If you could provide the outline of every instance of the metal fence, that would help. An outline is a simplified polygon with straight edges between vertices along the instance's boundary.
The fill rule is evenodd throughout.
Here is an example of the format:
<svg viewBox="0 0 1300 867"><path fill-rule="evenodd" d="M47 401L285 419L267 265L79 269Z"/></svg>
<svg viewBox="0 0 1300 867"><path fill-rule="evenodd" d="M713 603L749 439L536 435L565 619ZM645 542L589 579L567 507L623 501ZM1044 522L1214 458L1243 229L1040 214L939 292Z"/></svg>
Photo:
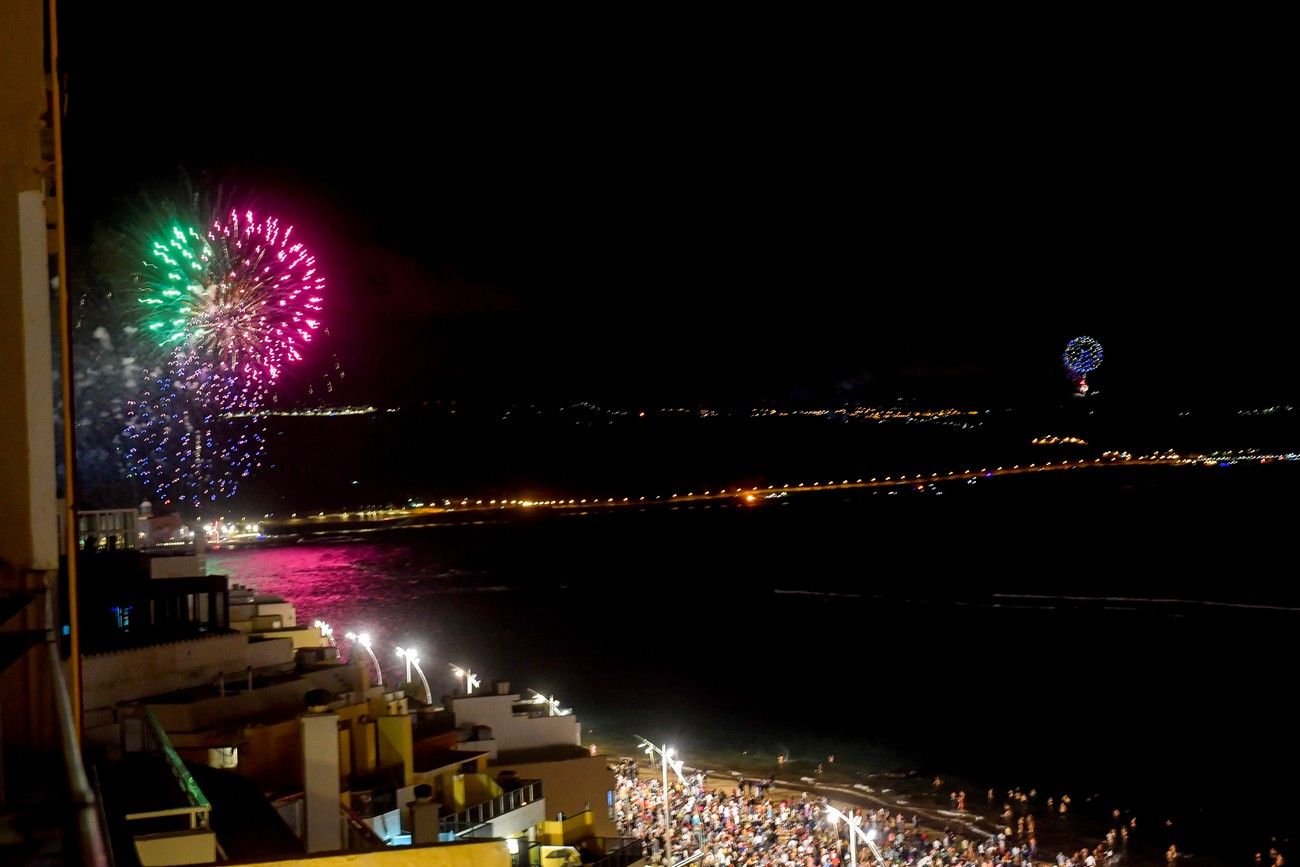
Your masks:
<svg viewBox="0 0 1300 867"><path fill-rule="evenodd" d="M457 813L439 818L439 829L441 833L462 836L482 826L496 818L539 800L543 797L541 780L525 781L519 788L508 791L499 796L469 807Z"/></svg>
<svg viewBox="0 0 1300 867"><path fill-rule="evenodd" d="M641 840L620 838L600 838L601 847L606 854L601 858L591 863L586 867L628 867L644 857L644 848Z"/></svg>

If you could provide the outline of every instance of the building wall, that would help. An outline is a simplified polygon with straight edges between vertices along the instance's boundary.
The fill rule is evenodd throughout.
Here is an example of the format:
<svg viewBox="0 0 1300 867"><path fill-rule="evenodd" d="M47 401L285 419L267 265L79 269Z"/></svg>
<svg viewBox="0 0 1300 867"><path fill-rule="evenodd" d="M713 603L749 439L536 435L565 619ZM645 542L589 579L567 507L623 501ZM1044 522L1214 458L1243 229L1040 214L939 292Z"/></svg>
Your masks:
<svg viewBox="0 0 1300 867"><path fill-rule="evenodd" d="M576 816L589 808L591 812L596 836L617 836L617 829L607 807L607 795L615 790L615 772L608 767L609 757L591 756L558 761L521 764L504 764L494 767L493 771L512 770L522 779L537 779L542 780L548 811L552 816L562 811L566 816Z"/></svg>
<svg viewBox="0 0 1300 867"><path fill-rule="evenodd" d="M151 557L149 561L150 569L150 577L154 579L179 578L206 575L206 558L202 555L169 555L163 556Z"/></svg>
<svg viewBox="0 0 1300 867"><path fill-rule="evenodd" d="M488 759L494 760L498 757L499 746L496 739L482 739L470 741L460 742L455 745L454 749L467 752L481 752L485 753Z"/></svg>
<svg viewBox="0 0 1300 867"><path fill-rule="evenodd" d="M377 851L348 853L244 864L242 867L510 867L510 855L503 840L484 840L473 842L463 842L425 846L394 847Z"/></svg>
<svg viewBox="0 0 1300 867"><path fill-rule="evenodd" d="M515 716L511 708L521 700L518 694L500 695L485 694L473 696L448 698L448 703L455 716L457 726L484 725L491 727L495 746L490 752L495 759L497 752L563 744L581 745L581 725L575 715L557 716Z"/></svg>
<svg viewBox="0 0 1300 867"><path fill-rule="evenodd" d="M589 811L573 814L564 811L552 810L552 812L563 812L566 818L562 820L548 820L540 823L537 832L537 842L546 845L574 845L599 834L595 826L594 814Z"/></svg>
<svg viewBox="0 0 1300 867"><path fill-rule="evenodd" d="M256 782L266 791L289 791L302 786L301 749L301 733L297 716L272 723L249 725L233 735L224 727L194 734L178 733L169 735L176 750L185 760L206 763L208 746L215 744L238 746L238 763L233 770ZM340 777L345 778L352 769L353 731L351 726L365 714L367 707L363 702L336 708L341 727L338 736ZM363 735L367 727L358 726L355 730ZM373 737L373 726L368 726L369 731Z"/></svg>
<svg viewBox="0 0 1300 867"><path fill-rule="evenodd" d="M264 622L268 624L266 628L274 628L272 621L279 620L278 627L296 627L296 612L294 606L289 603L250 603L244 602L230 604L230 619L232 623L236 621L252 621L258 618L265 618Z"/></svg>
<svg viewBox="0 0 1300 867"><path fill-rule="evenodd" d="M4 25L0 30L0 153L0 371L0 483L0 558L20 571L56 569L58 564L55 474L49 267L44 186L47 166L41 147L46 101L43 53L43 3L26 0L5 5Z"/></svg>
<svg viewBox="0 0 1300 867"><path fill-rule="evenodd" d="M492 820L486 828L475 836L509 837L523 834L545 820L548 808L544 798L509 812Z"/></svg>
<svg viewBox="0 0 1300 867"><path fill-rule="evenodd" d="M213 864L217 859L215 834L207 828L174 832L144 835L134 838L136 853L142 867L176 867L176 865Z"/></svg>
<svg viewBox="0 0 1300 867"><path fill-rule="evenodd" d="M58 557L54 448L55 443L47 219L44 179L49 166L42 154L46 97L44 70L44 3L39 0L5 0L0 18L0 175L0 590L37 590L56 584ZM57 741L44 657L30 652L0 673L0 735L6 748L50 749ZM2 625L7 630L39 629L43 624L40 602Z"/></svg>
<svg viewBox="0 0 1300 867"><path fill-rule="evenodd" d="M222 672L232 680L252 665L254 669L276 666L293 666L293 648L290 640L250 642L245 635L217 635L204 638L86 656L83 660L84 706L89 710L210 683Z"/></svg>

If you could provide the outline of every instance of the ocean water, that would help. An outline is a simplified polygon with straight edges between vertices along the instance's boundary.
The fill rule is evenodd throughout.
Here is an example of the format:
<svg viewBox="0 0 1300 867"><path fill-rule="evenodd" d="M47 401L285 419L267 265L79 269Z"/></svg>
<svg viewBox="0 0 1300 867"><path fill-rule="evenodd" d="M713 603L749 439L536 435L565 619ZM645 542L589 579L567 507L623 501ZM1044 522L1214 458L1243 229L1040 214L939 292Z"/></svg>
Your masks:
<svg viewBox="0 0 1300 867"><path fill-rule="evenodd" d="M903 494L808 495L747 507L737 504L501 519L211 554L208 571L289 598L301 619L325 618L337 631L370 631L389 682L401 677L393 646L418 646L435 694L454 689L451 662L575 707L587 741L623 749L634 733L674 744L685 754L758 772L782 753L795 761L786 773L806 773L831 754L847 779L909 774L914 789L937 774L974 795L991 786L1070 795L1081 834L1114 808L1140 820L1133 860L1155 859L1171 841L1206 863L1238 863L1292 832L1288 798L1300 764L1289 706L1300 605L1289 560L1290 516L1282 504L1300 477L1296 467L1258 467L1113 470L992 481Z"/></svg>

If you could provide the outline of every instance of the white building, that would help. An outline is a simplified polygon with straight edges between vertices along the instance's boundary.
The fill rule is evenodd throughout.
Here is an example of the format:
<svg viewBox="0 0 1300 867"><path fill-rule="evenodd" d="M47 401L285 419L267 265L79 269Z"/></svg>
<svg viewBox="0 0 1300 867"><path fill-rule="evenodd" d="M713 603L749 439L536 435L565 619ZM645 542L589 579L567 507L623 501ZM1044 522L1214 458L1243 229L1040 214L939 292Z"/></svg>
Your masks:
<svg viewBox="0 0 1300 867"><path fill-rule="evenodd" d="M501 751L512 751L559 745L581 745L581 725L571 709L557 707L553 702L522 699L519 693L510 693L508 682L497 681L494 692L444 697L445 707L453 713L458 727L469 737L457 747L464 750L486 751L491 759L496 759Z"/></svg>

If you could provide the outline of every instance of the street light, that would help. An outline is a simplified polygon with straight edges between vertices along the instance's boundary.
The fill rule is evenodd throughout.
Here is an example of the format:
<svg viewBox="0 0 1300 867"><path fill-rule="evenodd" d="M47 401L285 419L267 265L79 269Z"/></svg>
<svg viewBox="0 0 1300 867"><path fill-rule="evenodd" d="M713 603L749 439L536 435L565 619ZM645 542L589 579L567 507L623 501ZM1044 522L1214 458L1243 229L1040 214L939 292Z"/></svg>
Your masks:
<svg viewBox="0 0 1300 867"><path fill-rule="evenodd" d="M455 676L464 679L465 689L465 693L467 696L472 694L473 689L480 686L480 682L476 675L467 668L462 668L454 664L449 663Z"/></svg>
<svg viewBox="0 0 1300 867"><path fill-rule="evenodd" d="M313 626L318 629L322 637L328 640L330 646L336 646L335 640L333 636L333 628L326 622L318 619L313 621Z"/></svg>
<svg viewBox="0 0 1300 867"><path fill-rule="evenodd" d="M414 666L421 680L425 692L426 702L431 705L432 703L431 692L428 682L419 665L419 660L418 651L413 648L405 648L397 647L396 652L399 658L404 658L406 662L406 683L410 682L411 667Z"/></svg>
<svg viewBox="0 0 1300 867"><path fill-rule="evenodd" d="M536 704L546 704L548 707L548 716L564 715L559 713L559 706L560 702L552 696L546 696L535 690L530 689L534 696L532 702Z"/></svg>
<svg viewBox="0 0 1300 867"><path fill-rule="evenodd" d="M377 685L383 686L382 671L379 662L372 649L372 642L369 634L364 632L361 633L347 632L345 636L348 640L358 643L369 654L376 669L377 675Z"/></svg>
<svg viewBox="0 0 1300 867"><path fill-rule="evenodd" d="M665 745L657 747L647 739L637 736L640 741L646 755L650 757L657 753L661 759L663 794L665 856L663 861L672 866L671 851L671 844L672 832L667 771L670 765L681 782L687 783L681 772L684 762L679 759L674 760L675 750Z"/></svg>
<svg viewBox="0 0 1300 867"><path fill-rule="evenodd" d="M884 863L883 855L874 841L877 835L876 828L871 828L864 832L860 827L861 817L847 815L826 802L824 807L834 826L839 821L845 822L849 829L851 863L852 867L857 867L857 845L854 839L859 837L867 844L876 858L879 865L883 867Z"/></svg>
<svg viewBox="0 0 1300 867"><path fill-rule="evenodd" d="M405 683L411 682L411 665L413 656L418 658L418 652L415 648L405 649L399 646L396 649L396 655L400 658L405 658Z"/></svg>

